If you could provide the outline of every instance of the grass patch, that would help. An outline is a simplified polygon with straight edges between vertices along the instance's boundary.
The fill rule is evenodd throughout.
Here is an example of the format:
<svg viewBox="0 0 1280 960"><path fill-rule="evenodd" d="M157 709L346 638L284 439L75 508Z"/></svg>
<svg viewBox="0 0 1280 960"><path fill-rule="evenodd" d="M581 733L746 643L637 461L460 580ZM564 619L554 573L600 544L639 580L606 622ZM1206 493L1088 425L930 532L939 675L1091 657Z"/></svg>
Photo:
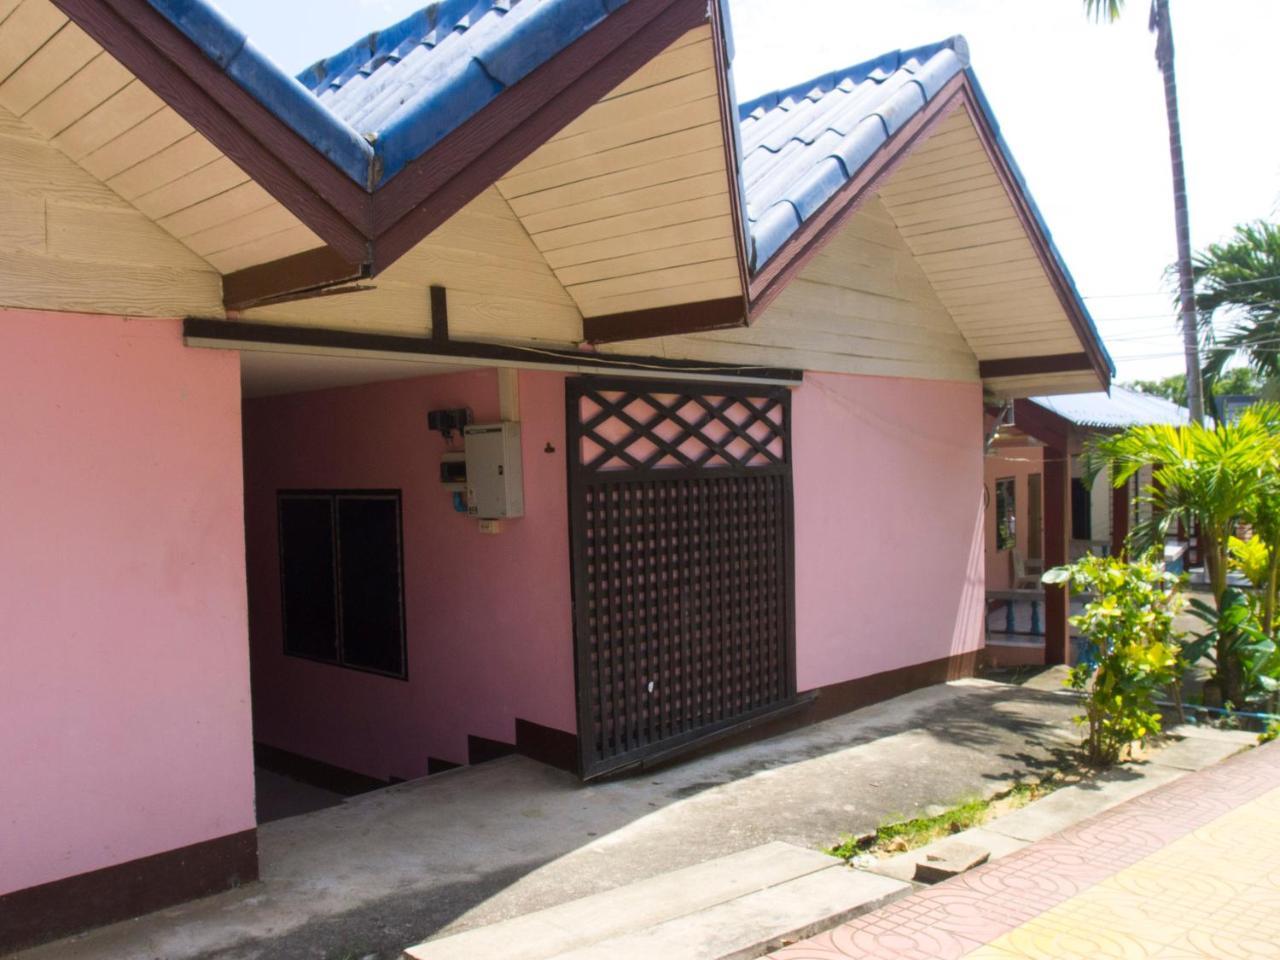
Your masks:
<svg viewBox="0 0 1280 960"><path fill-rule="evenodd" d="M824 852L848 861L861 856L883 857L907 851L985 823L992 818L1017 809L1079 778L1078 771L1058 771L1046 780L1029 779L987 799L975 798L966 799L936 815L889 822L873 832L859 835L846 834L833 846L825 848Z"/></svg>

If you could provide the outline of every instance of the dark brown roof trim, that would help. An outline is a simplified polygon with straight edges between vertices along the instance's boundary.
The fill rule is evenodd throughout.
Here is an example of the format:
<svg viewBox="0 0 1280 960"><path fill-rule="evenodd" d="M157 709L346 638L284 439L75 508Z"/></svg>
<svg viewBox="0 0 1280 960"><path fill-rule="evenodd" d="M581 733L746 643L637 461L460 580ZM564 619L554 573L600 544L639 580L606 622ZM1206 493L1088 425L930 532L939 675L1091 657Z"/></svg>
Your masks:
<svg viewBox="0 0 1280 960"><path fill-rule="evenodd" d="M362 188L242 88L145 0L52 0L70 18L327 243L347 263L367 265L372 276L387 267L533 151L687 31L707 22L707 0L633 0L501 95L428 152L373 192ZM241 299L233 288L230 299Z"/></svg>
<svg viewBox="0 0 1280 960"><path fill-rule="evenodd" d="M602 316L583 318L584 340L593 343L614 342L725 329L746 326L745 302L740 296L721 299L632 311Z"/></svg>
<svg viewBox="0 0 1280 960"><path fill-rule="evenodd" d="M803 380L803 371L790 368L738 365L625 354L598 354L569 350L460 340L436 341L427 336L416 337L286 325L191 317L184 320L183 333L185 341L208 345L248 344L388 353L462 360L481 360L499 366L516 364L654 376L664 373L694 375L707 379L725 378L798 384Z"/></svg>
<svg viewBox="0 0 1280 960"><path fill-rule="evenodd" d="M959 74L946 84L931 101L888 139L855 176L851 179L799 229L752 279L749 292L752 318L758 317L804 267L848 221L859 207L909 154L916 143L947 117L962 101L966 80Z"/></svg>
<svg viewBox="0 0 1280 960"><path fill-rule="evenodd" d="M966 74L961 73L948 82L929 103L890 138L851 180L809 219L750 282L750 318L757 317L850 218L859 207L927 135L953 111L962 106L967 107L986 152L1084 350L1082 364L1061 369L1094 370L1106 387L1110 382L1109 365L1087 318L1083 315L1048 241L1003 153ZM1038 370L1027 372L1057 372Z"/></svg>
<svg viewBox="0 0 1280 960"><path fill-rule="evenodd" d="M711 13L713 51L715 60L718 101L725 155L725 165L734 239L740 278L742 326L749 325L751 314L748 295L750 287L749 256L743 206L744 200L741 176L738 136L740 128L735 95L733 91L729 45L730 41L726 25L726 13L723 5L728 0L708 0Z"/></svg>
<svg viewBox="0 0 1280 960"><path fill-rule="evenodd" d="M274 261L246 268L223 277L223 304L227 310L242 310L269 302L279 302L285 298L302 299L337 285L352 283L368 276L368 268L349 262L330 247L321 247Z"/></svg>
<svg viewBox="0 0 1280 960"><path fill-rule="evenodd" d="M351 262L366 262L369 257L370 218L368 194L225 74L179 31L144 0L52 0L72 20L344 258Z"/></svg>
<svg viewBox="0 0 1280 960"><path fill-rule="evenodd" d="M1085 353L1046 355L979 361L979 374L982 379L987 379L1067 372L1087 372L1095 369L1089 355Z"/></svg>
<svg viewBox="0 0 1280 960"><path fill-rule="evenodd" d="M583 36L506 91L377 190L372 198L376 239L374 273L385 268L644 65L689 30L707 23L707 0L631 0Z"/></svg>

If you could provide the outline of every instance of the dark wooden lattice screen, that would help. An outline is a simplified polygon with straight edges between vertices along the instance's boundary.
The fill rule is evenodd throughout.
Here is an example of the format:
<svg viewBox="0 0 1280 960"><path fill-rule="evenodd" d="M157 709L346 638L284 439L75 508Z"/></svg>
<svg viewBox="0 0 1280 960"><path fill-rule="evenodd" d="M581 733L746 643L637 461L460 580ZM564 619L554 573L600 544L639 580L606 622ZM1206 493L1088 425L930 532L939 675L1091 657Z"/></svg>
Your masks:
<svg viewBox="0 0 1280 960"><path fill-rule="evenodd" d="M584 777L596 776L667 752L768 711L791 699L795 694L789 390L778 387L668 383L584 378L567 381L570 492L580 735Z"/></svg>

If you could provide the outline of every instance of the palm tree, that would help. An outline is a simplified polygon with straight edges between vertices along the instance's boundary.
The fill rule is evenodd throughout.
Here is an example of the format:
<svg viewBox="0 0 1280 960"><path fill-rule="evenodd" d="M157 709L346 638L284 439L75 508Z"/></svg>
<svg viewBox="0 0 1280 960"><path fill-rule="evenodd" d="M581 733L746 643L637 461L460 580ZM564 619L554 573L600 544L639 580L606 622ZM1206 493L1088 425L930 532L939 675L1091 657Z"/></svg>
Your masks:
<svg viewBox="0 0 1280 960"><path fill-rule="evenodd" d="M1138 499L1152 507L1151 518L1134 527L1130 540L1136 553L1162 543L1170 527L1179 521L1189 529L1198 523L1207 572L1215 604L1220 610L1227 587L1229 540L1240 524L1261 521L1264 492L1273 488L1280 465L1280 407L1264 403L1247 409L1236 422L1209 429L1197 422L1180 428L1166 425L1139 426L1093 441L1086 449L1086 483L1108 468L1114 485L1121 488L1144 466L1158 467L1158 481L1145 486ZM1243 671L1238 659L1225 647L1218 650L1218 677L1225 700L1242 704Z"/></svg>
<svg viewBox="0 0 1280 960"><path fill-rule="evenodd" d="M1193 264L1201 335L1206 346L1204 377L1210 387L1223 377L1226 364L1234 357L1244 357L1250 368L1266 382L1280 378L1280 227L1263 221L1238 226L1229 242L1210 245L1194 257ZM1214 322L1219 310L1228 315Z"/></svg>
<svg viewBox="0 0 1280 960"><path fill-rule="evenodd" d="M1174 67L1174 47L1168 0L1151 0L1149 29L1157 35L1156 59L1163 76L1173 179L1179 291L1180 320L1184 344L1188 389L1188 405L1193 422L1203 422L1204 403L1199 361L1193 275L1185 176ZM1085 13L1097 21L1115 21L1123 11L1126 0L1084 0Z"/></svg>

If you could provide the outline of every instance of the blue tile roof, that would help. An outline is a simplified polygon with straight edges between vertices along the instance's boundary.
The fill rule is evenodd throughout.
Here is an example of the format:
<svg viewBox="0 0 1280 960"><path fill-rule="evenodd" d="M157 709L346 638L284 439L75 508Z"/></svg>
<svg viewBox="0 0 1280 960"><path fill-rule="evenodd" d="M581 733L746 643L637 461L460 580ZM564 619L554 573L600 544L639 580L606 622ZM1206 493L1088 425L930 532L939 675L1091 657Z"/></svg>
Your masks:
<svg viewBox="0 0 1280 960"><path fill-rule="evenodd" d="M1002 152L1067 283L1081 315L1086 319L1113 376L1116 370L1090 314L1011 153L969 62L968 46L963 37L957 36L933 44L894 52L740 104L740 160L746 239L751 271L758 272L800 228L803 223L860 171L875 152L954 77L964 72Z"/></svg>
<svg viewBox="0 0 1280 960"><path fill-rule="evenodd" d="M967 44L960 36L939 43L889 54L741 104L739 108L743 183L751 269L762 267L818 208L859 172L875 151L968 64Z"/></svg>
<svg viewBox="0 0 1280 960"><path fill-rule="evenodd" d="M507 89L576 40L628 0L441 0L313 65L296 78L288 76L207 0L149 0L150 4L259 101L362 186L371 189L390 178Z"/></svg>

